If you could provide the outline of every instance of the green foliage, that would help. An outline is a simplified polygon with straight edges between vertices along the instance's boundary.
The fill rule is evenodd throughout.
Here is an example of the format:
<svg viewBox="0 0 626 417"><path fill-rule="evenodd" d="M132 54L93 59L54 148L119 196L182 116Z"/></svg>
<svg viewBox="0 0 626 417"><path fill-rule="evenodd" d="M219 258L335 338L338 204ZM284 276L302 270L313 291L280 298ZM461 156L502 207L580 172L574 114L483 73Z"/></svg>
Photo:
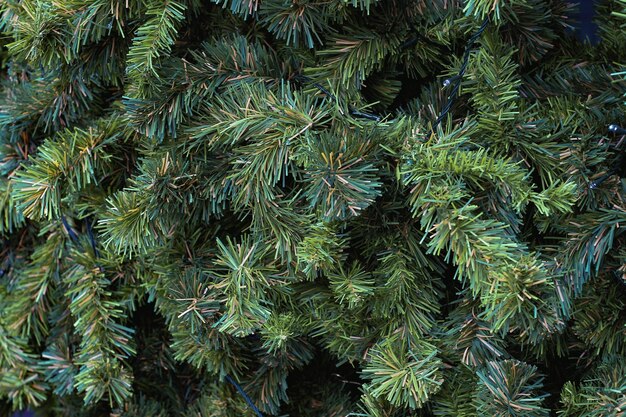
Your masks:
<svg viewBox="0 0 626 417"><path fill-rule="evenodd" d="M132 45L128 50L127 63L127 70L128 76L136 79L142 84L148 80L144 78L158 75L154 68L160 56L168 54L176 38L178 27L184 18L185 4L169 0L165 1L156 0L147 2L145 9L146 20L136 30ZM137 93L141 96L141 92Z"/></svg>
<svg viewBox="0 0 626 417"><path fill-rule="evenodd" d="M21 226L24 222L24 218L22 212L16 209L13 197L11 199L11 192L13 184L4 178L0 180L0 214L2 223L0 223L0 235L9 234Z"/></svg>
<svg viewBox="0 0 626 417"><path fill-rule="evenodd" d="M85 130L77 128L59 132L56 138L47 141L38 148L37 157L30 160L31 164L18 172L13 183L13 197L19 210L27 217L33 219L58 219L62 210L62 198L66 187L68 192L79 192L95 183L113 168L112 155L107 152L124 133L120 129L120 120L105 120L98 123L92 128Z"/></svg>
<svg viewBox="0 0 626 417"><path fill-rule="evenodd" d="M328 277L330 287L334 293L336 299L339 304L347 304L349 309L362 304L366 300L367 296L373 294L375 286L374 280L369 273L362 269L359 265L355 263L345 272L340 265L338 273L334 274L330 273Z"/></svg>
<svg viewBox="0 0 626 417"><path fill-rule="evenodd" d="M346 239L342 238L337 232L335 232L332 226L326 223L318 223L311 226L309 231L297 247L298 264L302 266L302 272L311 279L315 279L322 271L331 271L336 269L342 261L343 256L342 249L346 243Z"/></svg>
<svg viewBox="0 0 626 417"><path fill-rule="evenodd" d="M389 338L384 340L370 350L369 354L370 358L363 370L363 375L365 379L370 381L365 387L366 392L375 398L382 398L395 406L407 406L412 409L420 408L435 393L439 390L442 383L441 372L442 365L441 360L436 357L437 353L436 347L428 342L421 340L411 343L395 338Z"/></svg>
<svg viewBox="0 0 626 417"><path fill-rule="evenodd" d="M624 299L624 288L616 285L616 280L610 278L610 276L602 275L585 287L583 294L575 300L573 308L573 315L575 323L572 329L576 336L588 346L591 354L600 356L609 355L626 355L626 349L626 303Z"/></svg>
<svg viewBox="0 0 626 417"><path fill-rule="evenodd" d="M81 368L75 377L77 391L85 393L84 399L86 404L97 401L106 394L110 403L120 406L131 396L132 374L123 365L123 361L136 353L132 337L134 330L120 323L127 317L122 308L123 304L106 288L110 282L94 263L93 257L80 253L73 253L73 266L67 270L64 279L70 289L65 293L70 299L69 309L76 319L75 326L76 334L81 336L81 342L76 353L75 364Z"/></svg>
<svg viewBox="0 0 626 417"><path fill-rule="evenodd" d="M377 175L377 169L372 163L368 163L368 156L373 159L375 155L369 155L375 144L358 137L340 139L334 135L325 134L312 140L309 146L309 153L305 164L304 193L311 206L319 210L321 218L326 221L333 219L338 219L342 220L349 216L354 216L371 204L380 193L379 189L381 185Z"/></svg>
<svg viewBox="0 0 626 417"><path fill-rule="evenodd" d="M124 102L133 127L144 135L162 140L167 135L175 137L179 134L177 128L184 119L191 115L210 97L223 87L228 85L262 80L271 81L276 79L281 69L275 53L262 45L250 43L245 37L236 35L204 43L200 49L191 51L187 59L170 59L159 67L158 81L162 86L158 93L147 97L125 97Z"/></svg>
<svg viewBox="0 0 626 417"><path fill-rule="evenodd" d="M264 1L259 12L259 20L262 25L267 27L269 31L276 35L276 39L284 39L288 45L292 44L295 45L304 44L309 48L313 48L316 43L322 43L321 33L328 32L331 28L328 21L333 17L333 8L328 6L329 2L332 6L332 2L311 1L291 2L291 3L280 0L272 0L268 1Z"/></svg>
<svg viewBox="0 0 626 417"><path fill-rule="evenodd" d="M67 21L68 16L63 8L53 2L34 1L23 3L9 3L5 14L13 15L8 20L13 26L13 41L7 45L10 53L18 60L35 62L48 67L63 61L68 62L73 58L70 48L65 44L64 38L69 37Z"/></svg>
<svg viewBox="0 0 626 417"><path fill-rule="evenodd" d="M469 369L464 366L460 366L448 373L448 378L444 382L441 389L433 399L433 415L438 416L445 416L472 417L476 415L476 405L474 401L474 394L476 377Z"/></svg>
<svg viewBox="0 0 626 417"><path fill-rule="evenodd" d="M558 412L560 416L587 416L591 417L608 416L618 416L623 413L624 399L626 392L626 375L623 356L609 356L590 374L578 385L568 381L561 391L561 400L564 408Z"/></svg>
<svg viewBox="0 0 626 417"><path fill-rule="evenodd" d="M542 406L542 401L546 395L537 395L542 386L542 378L536 373L536 367L514 360L494 361L487 362L484 368L477 371L477 375L479 380L476 395L477 411L478 415L509 416L549 416L550 411Z"/></svg>
<svg viewBox="0 0 626 417"><path fill-rule="evenodd" d="M490 360L504 359L506 355L506 343L500 335L492 332L489 323L479 317L480 308L477 304L465 301L455 307L448 317L448 321L444 325L442 339L446 348L445 352L457 361L474 368L485 365Z"/></svg>
<svg viewBox="0 0 626 417"><path fill-rule="evenodd" d="M271 264L264 264L260 262L268 253L268 247L260 243L253 242L248 238L244 238L241 243L236 243L229 240L224 244L218 239L217 243L219 250L216 266L221 269L216 274L215 288L224 296L224 315L220 318L218 329L223 332L237 336L249 334L270 316L269 301L266 297L270 286L280 284L281 278Z"/></svg>
<svg viewBox="0 0 626 417"><path fill-rule="evenodd" d="M0 401L0 415L28 407L50 416L256 416L232 380L266 416L618 416L624 410L626 222L623 137L606 131L609 124L624 125L626 41L624 0L597 4L599 45L578 41L572 32L572 2L529 0L292 0L126 0L7 0L0 3ZM481 36L472 36L486 18Z"/></svg>

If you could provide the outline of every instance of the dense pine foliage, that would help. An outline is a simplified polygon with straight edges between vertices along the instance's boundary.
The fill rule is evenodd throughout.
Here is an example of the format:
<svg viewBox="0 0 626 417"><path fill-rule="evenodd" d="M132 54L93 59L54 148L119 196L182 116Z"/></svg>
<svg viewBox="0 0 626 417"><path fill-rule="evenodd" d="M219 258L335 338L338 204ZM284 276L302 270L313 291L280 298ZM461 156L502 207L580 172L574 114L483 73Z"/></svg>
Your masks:
<svg viewBox="0 0 626 417"><path fill-rule="evenodd" d="M272 416L502 416L622 416L626 408L626 146L624 142L626 78L626 0L598 1L599 45L581 41L572 33L574 6L561 0L6 0L0 2L2 84L0 98L0 414L29 407L49 416L205 417Z"/></svg>

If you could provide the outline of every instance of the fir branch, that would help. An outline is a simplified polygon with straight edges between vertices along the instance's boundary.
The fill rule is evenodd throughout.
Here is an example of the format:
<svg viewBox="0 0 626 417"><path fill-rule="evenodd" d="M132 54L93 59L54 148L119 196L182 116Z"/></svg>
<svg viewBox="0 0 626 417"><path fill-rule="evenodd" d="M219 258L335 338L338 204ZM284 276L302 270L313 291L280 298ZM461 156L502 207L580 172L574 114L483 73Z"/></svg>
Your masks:
<svg viewBox="0 0 626 417"><path fill-rule="evenodd" d="M285 3L279 0L267 0L263 2L259 12L259 23L267 27L269 31L275 34L278 39L284 39L288 45L298 45L303 43L309 48L313 48L315 43L322 44L321 33L334 33L334 28L329 24L329 20L334 19L328 7L328 2L320 1L297 1L290 4Z"/></svg>
<svg viewBox="0 0 626 417"><path fill-rule="evenodd" d="M122 133L119 129L122 120L114 119L102 120L93 127L86 130L80 129L69 129L58 133L54 139L49 139L38 148L37 156L30 159L30 163L20 170L12 181L13 190L12 197L16 202L18 209L27 217L35 220L60 218L61 212L61 199L70 191L80 191L97 181L98 175L109 168L110 155L106 152L106 148L121 139Z"/></svg>
<svg viewBox="0 0 626 417"><path fill-rule="evenodd" d="M412 409L421 408L430 397L439 390L443 381L440 375L441 361L436 357L437 349L426 341L420 341L410 346L393 339L386 339L370 350L369 355L370 359L363 370L363 376L372 382L366 387L368 393L374 397L382 397L395 406L403 406Z"/></svg>
<svg viewBox="0 0 626 417"><path fill-rule="evenodd" d="M216 281L213 287L223 295L224 311L218 327L220 331L239 336L250 334L265 321L269 318L271 313L269 309L267 296L264 292L269 286L277 272L271 264L265 266L263 259L267 253L267 246L257 242L252 242L249 237L244 237L241 243L237 244L228 239L225 245L219 239L217 243L219 251L217 264L220 269L216 274Z"/></svg>
<svg viewBox="0 0 626 417"><path fill-rule="evenodd" d="M190 51L190 59L171 59L161 65L158 70L161 77L170 81L164 87L168 93L145 97L125 97L124 102L131 122L137 130L147 136L163 140L166 135L175 138L179 135L178 128L182 121L191 116L224 85L254 82L264 82L268 86L276 82L282 77L284 70L281 66L274 51L262 45L251 43L242 36L232 36L207 43L203 43L202 48L196 51Z"/></svg>
<svg viewBox="0 0 626 417"><path fill-rule="evenodd" d="M184 19L184 13L186 9L186 4L172 0L152 0L147 3L145 15L147 19L137 30L133 39L133 43L128 52L127 65L127 73L134 80L136 95L141 98L143 94L143 86L147 81L146 77L152 77L158 75L155 69L161 56L169 54L178 34L178 28Z"/></svg>
<svg viewBox="0 0 626 417"><path fill-rule="evenodd" d="M486 364L485 368L477 372L479 380L477 392L477 413L501 417L510 416L529 416L549 416L549 410L542 406L542 402L547 395L541 392L543 378L537 372L537 368L528 364L514 360L491 361Z"/></svg>

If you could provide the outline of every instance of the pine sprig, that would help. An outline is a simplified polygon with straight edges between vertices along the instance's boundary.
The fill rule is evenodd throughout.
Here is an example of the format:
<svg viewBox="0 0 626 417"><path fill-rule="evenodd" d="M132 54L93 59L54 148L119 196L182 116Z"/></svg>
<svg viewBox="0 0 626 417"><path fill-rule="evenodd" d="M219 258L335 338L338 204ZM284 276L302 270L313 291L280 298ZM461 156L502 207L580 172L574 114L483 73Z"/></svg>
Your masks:
<svg viewBox="0 0 626 417"><path fill-rule="evenodd" d="M158 75L155 69L161 56L169 54L178 34L178 28L184 19L186 7L184 3L172 0L154 0L146 3L145 10L146 20L137 30L133 39L133 43L128 52L127 67L127 73L135 82L135 93L140 98L145 94L143 90L146 82L146 77L153 77Z"/></svg>
<svg viewBox="0 0 626 417"><path fill-rule="evenodd" d="M364 377L372 382L366 386L367 392L375 398L381 397L395 406L405 406L411 409L420 408L432 395L438 391L443 381L440 375L441 361L436 357L437 349L426 341L420 341L410 345L394 339L387 339L376 346L369 352L370 360L363 370Z"/></svg>

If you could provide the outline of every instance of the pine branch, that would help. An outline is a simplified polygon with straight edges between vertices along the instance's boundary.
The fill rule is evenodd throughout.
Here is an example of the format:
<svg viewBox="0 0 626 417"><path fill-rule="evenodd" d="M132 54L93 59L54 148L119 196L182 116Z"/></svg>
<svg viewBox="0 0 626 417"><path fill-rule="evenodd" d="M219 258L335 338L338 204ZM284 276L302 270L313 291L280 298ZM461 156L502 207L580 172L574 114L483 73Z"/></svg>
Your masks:
<svg viewBox="0 0 626 417"><path fill-rule="evenodd" d="M134 95L141 98L145 95L145 88L150 77L158 76L156 69L162 56L169 54L178 34L178 29L185 17L186 4L172 0L151 0L146 4L145 15L147 19L137 30L133 39L133 43L128 52L127 65L127 73L133 81Z"/></svg>
<svg viewBox="0 0 626 417"><path fill-rule="evenodd" d="M364 377L372 382L366 386L367 392L375 398L381 397L398 407L403 406L412 409L421 408L426 401L439 390L443 381L440 374L442 365L441 361L436 357L437 351L434 346L425 341L419 341L408 346L400 341L392 339L387 339L371 349L369 353L369 360L363 370Z"/></svg>
<svg viewBox="0 0 626 417"><path fill-rule="evenodd" d="M101 174L111 168L111 157L106 149L120 139L124 131L120 131L121 119L112 118L103 120L87 130L76 128L59 132L54 139L50 138L38 148L38 152L23 169L19 170L12 182L13 191L12 196L23 215L34 220L51 219L59 218L62 210L61 201L65 194L71 191L80 191L97 181Z"/></svg>
<svg viewBox="0 0 626 417"><path fill-rule="evenodd" d="M536 367L515 360L489 361L484 368L477 372L479 380L477 391L477 413L501 417L508 416L549 416L549 410L543 407L542 403L547 395L541 392L543 377L538 374Z"/></svg>

